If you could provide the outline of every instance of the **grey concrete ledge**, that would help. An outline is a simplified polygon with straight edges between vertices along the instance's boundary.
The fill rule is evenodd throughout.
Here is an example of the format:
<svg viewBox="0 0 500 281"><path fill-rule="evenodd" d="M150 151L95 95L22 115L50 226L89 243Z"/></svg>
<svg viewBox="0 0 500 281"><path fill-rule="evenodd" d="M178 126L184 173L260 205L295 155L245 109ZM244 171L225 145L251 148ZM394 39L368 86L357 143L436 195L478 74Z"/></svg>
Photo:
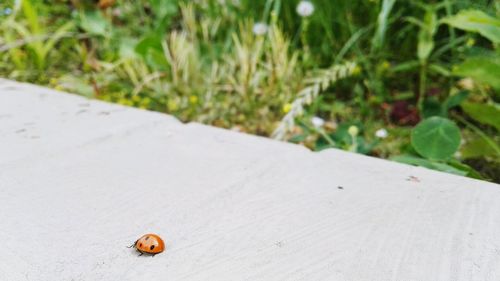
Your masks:
<svg viewBox="0 0 500 281"><path fill-rule="evenodd" d="M121 280L344 280L349 281L500 280L500 185L493 184L331 149L317 154L299 146L197 124L184 125L171 116L92 100L35 86L0 79L0 239L3 249L0 259L0 280ZM165 239L167 250L154 258L139 256L126 246L147 232L159 233Z"/></svg>

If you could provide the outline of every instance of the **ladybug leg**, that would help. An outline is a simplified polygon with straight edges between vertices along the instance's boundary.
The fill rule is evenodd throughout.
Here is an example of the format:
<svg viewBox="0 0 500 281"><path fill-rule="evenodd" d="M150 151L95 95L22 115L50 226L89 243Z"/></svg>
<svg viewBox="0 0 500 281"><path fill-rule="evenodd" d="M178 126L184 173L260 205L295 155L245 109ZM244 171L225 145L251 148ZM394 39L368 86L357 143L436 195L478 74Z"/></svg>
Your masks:
<svg viewBox="0 0 500 281"><path fill-rule="evenodd" d="M142 251L138 256L142 256L143 255Z"/></svg>
<svg viewBox="0 0 500 281"><path fill-rule="evenodd" d="M137 240L131 245L126 247L128 248L132 248L136 246L138 240Z"/></svg>

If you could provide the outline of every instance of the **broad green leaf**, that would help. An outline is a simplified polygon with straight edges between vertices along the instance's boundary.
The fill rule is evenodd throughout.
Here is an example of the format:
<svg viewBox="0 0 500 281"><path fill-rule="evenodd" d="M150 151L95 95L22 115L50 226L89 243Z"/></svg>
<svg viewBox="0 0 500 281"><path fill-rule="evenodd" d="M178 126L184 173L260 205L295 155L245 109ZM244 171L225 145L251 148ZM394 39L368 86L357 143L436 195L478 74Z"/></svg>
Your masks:
<svg viewBox="0 0 500 281"><path fill-rule="evenodd" d="M496 104L484 104L467 102L462 104L462 109L472 118L481 123L493 126L500 131L500 105Z"/></svg>
<svg viewBox="0 0 500 281"><path fill-rule="evenodd" d="M497 89L500 89L500 59L494 57L478 56L476 57L471 57L467 59L462 63L453 67L453 74L465 77L470 77L475 81L487 84Z"/></svg>
<svg viewBox="0 0 500 281"><path fill-rule="evenodd" d="M143 37L140 41L139 41L135 47L135 51L140 55L146 55L148 49L155 49L159 51L162 49L161 42L161 37L155 34L154 34Z"/></svg>
<svg viewBox="0 0 500 281"><path fill-rule="evenodd" d="M500 43L500 20L489 15L479 10L464 10L455 15L445 18L441 21L452 26L456 28L472 32L476 32L487 38L495 43Z"/></svg>
<svg viewBox="0 0 500 281"><path fill-rule="evenodd" d="M163 70L168 69L169 65L168 61L165 57L163 50L162 42L162 36L155 33L153 33L143 38L136 46L135 50L144 60L148 65L158 70Z"/></svg>
<svg viewBox="0 0 500 281"><path fill-rule="evenodd" d="M444 160L450 158L457 150L460 144L461 137L459 128L457 126L454 122L446 118L438 117L431 117L421 122L412 130L411 139L412 147L422 156L428 159L437 160Z"/></svg>

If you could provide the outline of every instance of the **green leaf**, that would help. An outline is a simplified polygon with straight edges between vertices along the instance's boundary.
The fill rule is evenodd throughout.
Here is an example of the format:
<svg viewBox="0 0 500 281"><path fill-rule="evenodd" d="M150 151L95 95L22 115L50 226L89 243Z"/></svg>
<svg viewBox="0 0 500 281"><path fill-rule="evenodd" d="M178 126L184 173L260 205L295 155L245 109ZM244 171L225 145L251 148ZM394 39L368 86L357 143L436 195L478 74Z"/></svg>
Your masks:
<svg viewBox="0 0 500 281"><path fill-rule="evenodd" d="M484 179L484 177L482 177L480 173L470 166L460 162L461 161L454 160L452 160L448 162L447 165L451 166L464 172L466 172L466 176L469 177L477 179Z"/></svg>
<svg viewBox="0 0 500 281"><path fill-rule="evenodd" d="M459 129L455 123L447 118L437 117L431 117L421 122L412 130L411 137L411 143L415 150L422 156L428 159L437 160L444 160L449 158L456 152L459 147L461 138Z"/></svg>
<svg viewBox="0 0 500 281"><path fill-rule="evenodd" d="M363 131L364 126L361 122L353 121L349 122L346 122L339 125L335 132L331 134L332 139L338 142L343 144L350 145L352 144L352 138L350 134L348 132L349 127L354 126L356 126L359 130L358 136L359 135L361 135Z"/></svg>
<svg viewBox="0 0 500 281"><path fill-rule="evenodd" d="M490 85L496 89L500 89L500 59L494 57L488 56L478 56L476 57L471 57L467 59L462 63L453 67L453 73L458 76L471 77L473 80Z"/></svg>
<svg viewBox="0 0 500 281"><path fill-rule="evenodd" d="M406 164L423 167L430 169L449 173L464 176L468 175L468 172L454 167L445 163L441 163L413 156L407 155L396 156L391 158L391 160Z"/></svg>
<svg viewBox="0 0 500 281"><path fill-rule="evenodd" d="M88 12L81 15L79 24L82 29L88 33L92 35L106 36L111 28L110 23L98 12Z"/></svg>
<svg viewBox="0 0 500 281"><path fill-rule="evenodd" d="M68 74L63 76L58 79L59 83L59 85L63 87L66 91L68 91L82 95L88 97L93 97L94 93L94 89L90 84L89 82L84 79L86 78L77 77Z"/></svg>
<svg viewBox="0 0 500 281"><path fill-rule="evenodd" d="M398 64L394 66L389 69L390 72L405 72L412 71L416 69L420 66L420 63L416 60L411 60L413 61L409 61Z"/></svg>
<svg viewBox="0 0 500 281"><path fill-rule="evenodd" d="M498 155L496 151L488 142L488 141L481 137L478 137L474 139L467 142L462 146L461 151L461 157L464 159L476 158L488 156L494 156L498 157Z"/></svg>
<svg viewBox="0 0 500 281"><path fill-rule="evenodd" d="M124 38L120 40L119 51L119 53L121 58L135 58L137 57L137 53L135 52L135 48L137 44L137 40L135 40L131 38Z"/></svg>
<svg viewBox="0 0 500 281"><path fill-rule="evenodd" d="M487 38L495 43L500 43L500 20L496 18L492 17L485 13L479 10L464 10L453 16L447 17L441 20L445 23L456 28L472 32L476 32Z"/></svg>
<svg viewBox="0 0 500 281"><path fill-rule="evenodd" d="M135 51L140 55L145 56L146 54L149 49L154 49L160 51L162 50L161 39L162 39L160 35L155 34L151 34L142 38L137 44L135 48Z"/></svg>
<svg viewBox="0 0 500 281"><path fill-rule="evenodd" d="M443 110L445 113L452 108L457 106L461 104L468 96L469 95L469 91L464 90L462 91L461 91L456 94L448 96L448 97L443 104Z"/></svg>
<svg viewBox="0 0 500 281"><path fill-rule="evenodd" d="M472 118L481 123L493 126L500 131L500 105L496 104L483 104L467 102L462 104L462 109Z"/></svg>
<svg viewBox="0 0 500 281"><path fill-rule="evenodd" d="M451 76L451 72L443 66L442 66L438 64L430 64L428 69L436 73L437 74L441 75L446 77Z"/></svg>
<svg viewBox="0 0 500 281"><path fill-rule="evenodd" d="M389 17L392 9L396 1L397 0L383 0L382 2L382 6L378 16L377 23L377 28L374 36L372 40L372 46L373 50L377 50L381 48L384 43L387 28L389 24L388 23Z"/></svg>
<svg viewBox="0 0 500 281"><path fill-rule="evenodd" d="M430 98L426 100L425 100L423 104L423 109L422 114L424 118L428 118L434 116L439 116L446 117L446 115L441 115L444 113L442 109L442 104L435 98Z"/></svg>
<svg viewBox="0 0 500 281"><path fill-rule="evenodd" d="M291 137L288 141L292 143L300 143L306 140L307 136L307 134L297 134L299 135L295 135Z"/></svg>
<svg viewBox="0 0 500 281"><path fill-rule="evenodd" d="M401 92L396 92L393 97L396 101L400 100L404 100L413 99L415 96L414 92L410 91L405 91Z"/></svg>
<svg viewBox="0 0 500 281"><path fill-rule="evenodd" d="M177 0L149 0L152 9L157 17L161 19L167 16L175 15L178 11L178 7Z"/></svg>
<svg viewBox="0 0 500 281"><path fill-rule="evenodd" d="M169 64L164 54L163 49L162 42L161 44L162 37L161 35L154 33L144 37L136 46L135 49L136 53L140 55L148 65L152 67L157 70L165 70L169 68Z"/></svg>
<svg viewBox="0 0 500 281"><path fill-rule="evenodd" d="M22 2L21 0L21 5L23 13L30 27L30 29L33 34L38 34L42 33L41 28L42 30L42 26L40 24L37 11L33 4L31 0L23 0Z"/></svg>
<svg viewBox="0 0 500 281"><path fill-rule="evenodd" d="M178 11L178 0L150 0L149 2L154 13L155 17L155 29L160 33L164 33L169 24L171 17L175 15Z"/></svg>
<svg viewBox="0 0 500 281"><path fill-rule="evenodd" d="M437 17L435 11L432 9L430 9L425 12L424 18L423 25L420 30L418 39L417 54L420 62L425 62L428 58L434 48L434 41L433 37L437 29Z"/></svg>
<svg viewBox="0 0 500 281"><path fill-rule="evenodd" d="M45 42L43 49L45 55L49 52L54 49L54 47L58 41L64 37L68 31L74 28L74 26L73 22L69 21L67 23L61 26L55 30L52 34L51 38Z"/></svg>

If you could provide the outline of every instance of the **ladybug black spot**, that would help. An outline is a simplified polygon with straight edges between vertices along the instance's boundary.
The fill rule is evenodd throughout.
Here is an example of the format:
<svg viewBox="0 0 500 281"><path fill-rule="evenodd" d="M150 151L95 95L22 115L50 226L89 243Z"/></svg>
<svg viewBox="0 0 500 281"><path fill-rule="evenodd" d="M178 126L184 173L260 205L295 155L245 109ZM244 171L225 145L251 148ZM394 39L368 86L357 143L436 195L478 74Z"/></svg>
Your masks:
<svg viewBox="0 0 500 281"><path fill-rule="evenodd" d="M140 242L139 247L142 247L142 243L141 244Z"/></svg>
<svg viewBox="0 0 500 281"><path fill-rule="evenodd" d="M145 237L145 238L146 242L149 238L149 236Z"/></svg>
<svg viewBox="0 0 500 281"><path fill-rule="evenodd" d="M150 248L150 250L153 250L155 247L155 245L151 245Z"/></svg>

